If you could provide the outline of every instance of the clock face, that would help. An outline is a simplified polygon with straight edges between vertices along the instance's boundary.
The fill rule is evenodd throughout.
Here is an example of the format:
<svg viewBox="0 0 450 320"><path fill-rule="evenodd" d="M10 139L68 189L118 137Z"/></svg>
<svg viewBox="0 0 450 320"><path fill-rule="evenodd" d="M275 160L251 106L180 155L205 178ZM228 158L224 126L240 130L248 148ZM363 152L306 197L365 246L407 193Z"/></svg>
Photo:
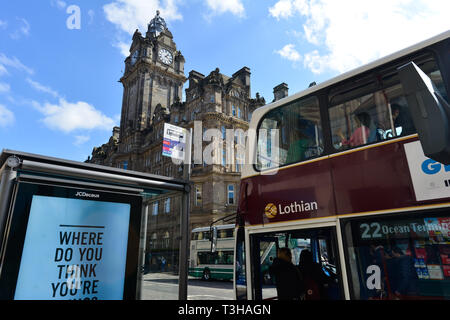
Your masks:
<svg viewBox="0 0 450 320"><path fill-rule="evenodd" d="M164 49L160 49L158 55L159 59L164 63L168 65L172 63L173 59L172 55L168 50Z"/></svg>

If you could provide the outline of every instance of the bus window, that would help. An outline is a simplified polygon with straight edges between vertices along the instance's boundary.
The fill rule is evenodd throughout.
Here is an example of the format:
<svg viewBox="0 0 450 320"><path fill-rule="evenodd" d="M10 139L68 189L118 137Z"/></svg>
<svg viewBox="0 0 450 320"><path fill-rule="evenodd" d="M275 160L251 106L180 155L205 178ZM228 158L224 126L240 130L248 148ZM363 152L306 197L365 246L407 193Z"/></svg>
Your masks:
<svg viewBox="0 0 450 320"><path fill-rule="evenodd" d="M323 150L323 143L318 100L316 97L310 97L295 101L280 108L274 109L268 112L262 120L258 129L258 140L257 169L261 170L273 168L306 160L319 156Z"/></svg>
<svg viewBox="0 0 450 320"><path fill-rule="evenodd" d="M317 228L315 229L293 230L284 232L268 233L253 236L252 246L253 254L253 274L255 286L254 291L256 299L278 299L281 293L282 297L290 296L295 293L299 293L297 300L321 299L328 300L341 299L341 288L338 274L336 249L334 242L335 237L330 228ZM280 254L283 248L288 249L292 258L288 267ZM308 296L313 286L317 292L313 296ZM296 274L300 274L303 280L295 279ZM304 258L310 257L310 264ZM282 268L286 268L284 272Z"/></svg>
<svg viewBox="0 0 450 320"><path fill-rule="evenodd" d="M244 228L240 227L236 232L235 253L235 273L234 277L236 294L236 300L242 300L247 299L246 263L245 240L245 235Z"/></svg>
<svg viewBox="0 0 450 320"><path fill-rule="evenodd" d="M347 255L349 270L349 280L352 298L365 300L372 299L450 299L450 218L448 212L424 214L393 215L381 218L376 217L356 219L342 223L347 245Z"/></svg>
<svg viewBox="0 0 450 320"><path fill-rule="evenodd" d="M228 228L226 229L221 229L218 234L218 237L219 239L232 238L234 237L234 229Z"/></svg>
<svg viewBox="0 0 450 320"><path fill-rule="evenodd" d="M416 132L396 69L391 68L381 73L377 76L369 77L356 84L351 89L347 86L330 91L330 103L331 107L329 110L333 144L337 150L343 150L393 138L412 134ZM441 74L434 59L429 55L416 59L419 66L432 80L443 96L447 97Z"/></svg>

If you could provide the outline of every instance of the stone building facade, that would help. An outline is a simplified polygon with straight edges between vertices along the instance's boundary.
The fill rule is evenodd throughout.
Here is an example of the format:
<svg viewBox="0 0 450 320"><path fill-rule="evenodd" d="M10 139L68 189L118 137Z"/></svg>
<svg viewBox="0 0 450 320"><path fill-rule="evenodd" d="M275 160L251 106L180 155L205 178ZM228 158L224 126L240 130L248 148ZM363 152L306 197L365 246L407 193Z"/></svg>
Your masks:
<svg viewBox="0 0 450 320"><path fill-rule="evenodd" d="M93 163L177 178L184 178L183 166L174 164L170 158L162 156L162 147L164 123L169 123L186 128L194 128L195 121L201 124L202 136L210 128L219 129L224 141L229 128L238 133L233 138L237 149L242 141L241 134L247 131L249 122L254 110L265 104L265 100L257 93L255 98L251 97L250 69L245 66L230 76L222 74L218 68L205 75L193 70L185 78L184 69L185 59L176 46L172 34L167 28L164 20L157 14L150 23L145 38L137 29L133 36L129 55L125 60L125 71L120 81L124 86L120 127L113 127L113 134L108 142L101 146L93 149L92 155L87 161ZM215 147L213 151L214 163L199 163L191 165L191 179L192 183L190 222L192 228L209 225L213 221L236 212L242 159L237 151L228 159L225 150L227 143L223 142ZM170 197L166 195L148 200L148 215L147 242L150 248L163 250L174 245L178 236L180 204L179 197ZM189 85L185 91L186 100L182 101L182 88L187 80ZM203 149L213 142L203 141Z"/></svg>

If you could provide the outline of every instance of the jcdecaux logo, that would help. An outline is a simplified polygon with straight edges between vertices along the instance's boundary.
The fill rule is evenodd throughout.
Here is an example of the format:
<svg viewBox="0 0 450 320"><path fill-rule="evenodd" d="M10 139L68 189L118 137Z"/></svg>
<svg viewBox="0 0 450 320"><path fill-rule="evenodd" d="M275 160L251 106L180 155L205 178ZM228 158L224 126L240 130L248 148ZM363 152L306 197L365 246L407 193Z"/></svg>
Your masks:
<svg viewBox="0 0 450 320"><path fill-rule="evenodd" d="M442 169L446 172L450 172L450 165L444 165L436 161L431 159L427 159L422 163L421 168L424 173L428 175L431 175L439 173Z"/></svg>
<svg viewBox="0 0 450 320"><path fill-rule="evenodd" d="M101 196L98 194L90 193L79 191L74 195L77 197L81 197L94 198L98 198Z"/></svg>

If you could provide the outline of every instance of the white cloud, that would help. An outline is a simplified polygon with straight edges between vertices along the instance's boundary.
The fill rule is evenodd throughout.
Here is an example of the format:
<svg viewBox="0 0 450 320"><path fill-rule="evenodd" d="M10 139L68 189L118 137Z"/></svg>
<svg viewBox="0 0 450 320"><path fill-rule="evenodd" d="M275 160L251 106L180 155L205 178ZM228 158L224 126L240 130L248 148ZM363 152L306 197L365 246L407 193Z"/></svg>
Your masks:
<svg viewBox="0 0 450 320"><path fill-rule="evenodd" d="M214 15L218 15L223 14L227 12L229 12L236 16L240 17L244 17L245 15L245 9L241 1L242 0L206 0L206 4L211 11L210 15L211 14Z"/></svg>
<svg viewBox="0 0 450 320"><path fill-rule="evenodd" d="M88 9L89 22L87 23L91 24L93 23L95 15L95 11L91 9L89 11Z"/></svg>
<svg viewBox="0 0 450 320"><path fill-rule="evenodd" d="M305 67L316 73L321 73L326 71L343 72L399 50L450 29L450 20L447 15L450 10L450 2L446 0L386 0L372 1L350 0L281 0L269 9L269 14L276 19L301 18L301 30L304 40L317 47L303 55L303 62Z"/></svg>
<svg viewBox="0 0 450 320"><path fill-rule="evenodd" d="M76 146L80 146L90 140L90 136L81 135L77 135L76 137L75 135L75 140L73 144Z"/></svg>
<svg viewBox="0 0 450 320"><path fill-rule="evenodd" d="M129 49L130 51L130 45L131 44L120 41L114 44L114 46L118 48L123 56L126 57L130 54Z"/></svg>
<svg viewBox="0 0 450 320"><path fill-rule="evenodd" d="M10 85L6 83L2 82L0 82L0 93L6 93L10 91Z"/></svg>
<svg viewBox="0 0 450 320"><path fill-rule="evenodd" d="M301 59L301 55L299 53L294 47L295 47L294 44L287 44L281 49L275 52L277 53L282 57L290 61L295 62L299 61Z"/></svg>
<svg viewBox="0 0 450 320"><path fill-rule="evenodd" d="M15 118L13 113L8 109L4 106L0 104L0 127L6 127L14 123Z"/></svg>
<svg viewBox="0 0 450 320"><path fill-rule="evenodd" d="M7 21L0 20L0 28L5 29L6 29L8 24Z"/></svg>
<svg viewBox="0 0 450 320"><path fill-rule="evenodd" d="M59 9L65 9L66 5L67 6L66 2L65 2L61 0L51 0L51 5L58 8Z"/></svg>
<svg viewBox="0 0 450 320"><path fill-rule="evenodd" d="M47 86L40 84L40 83L29 78L26 78L26 80L32 87L38 91L46 93L51 95L56 98L60 97L60 95L54 90Z"/></svg>
<svg viewBox="0 0 450 320"><path fill-rule="evenodd" d="M14 32L10 34L10 37L15 40L17 40L21 38L23 36L28 36L30 31L30 25L28 21L26 19L22 18L17 18L18 22L19 20L20 25Z"/></svg>
<svg viewBox="0 0 450 320"><path fill-rule="evenodd" d="M27 73L31 75L35 72L30 68L24 65L20 60L15 57L11 58L7 57L4 53L0 53L0 76L6 74L8 74L6 67L11 67Z"/></svg>
<svg viewBox="0 0 450 320"><path fill-rule="evenodd" d="M58 104L45 103L44 105L34 101L32 103L35 108L44 115L42 121L47 127L67 133L77 130L90 130L97 129L110 131L115 124L114 120L108 117L91 105L85 102L81 101L73 103L69 102L62 98L60 98Z"/></svg>
<svg viewBox="0 0 450 320"><path fill-rule="evenodd" d="M291 0L279 0L273 7L269 8L269 13L278 20L281 18L287 18L291 17L294 13L293 6L293 4Z"/></svg>
<svg viewBox="0 0 450 320"><path fill-rule="evenodd" d="M178 10L178 5L181 0L163 0L161 4L159 0L148 0L144 1L140 0L116 0L103 6L106 17L107 20L116 25L119 29L132 35L137 28L144 34L147 30L147 26L150 21L156 14L156 10L160 10L160 15L165 19L166 23L177 20L181 20L182 16Z"/></svg>
<svg viewBox="0 0 450 320"><path fill-rule="evenodd" d="M4 65L0 64L0 76L8 74L8 72L6 68L5 69Z"/></svg>

